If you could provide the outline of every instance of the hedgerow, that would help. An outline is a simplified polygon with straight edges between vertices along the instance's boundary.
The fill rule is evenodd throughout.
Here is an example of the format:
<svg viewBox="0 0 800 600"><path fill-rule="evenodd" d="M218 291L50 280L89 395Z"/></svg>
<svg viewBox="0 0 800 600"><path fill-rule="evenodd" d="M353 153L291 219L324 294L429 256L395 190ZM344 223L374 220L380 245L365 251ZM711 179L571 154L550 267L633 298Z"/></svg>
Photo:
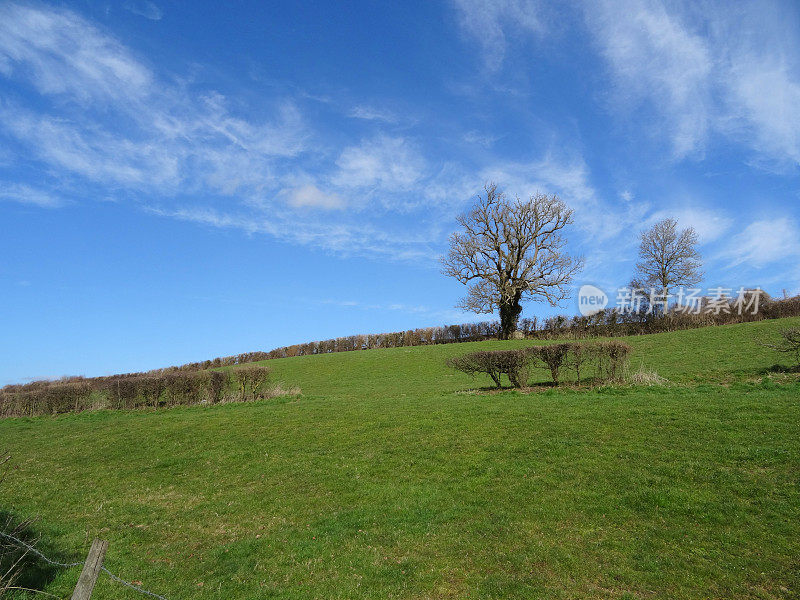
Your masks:
<svg viewBox="0 0 800 600"><path fill-rule="evenodd" d="M203 402L215 403L226 399L229 386L238 389L240 398L253 397L246 383L243 390L240 382L233 383L208 374L218 367L238 367L255 362L289 357L359 350L479 341L498 337L498 322L477 323L415 329L402 332L350 336L282 347L266 352L251 352L149 371L99 378L70 377L55 381L37 381L26 384L11 384L0 389L0 416L48 414L114 406L122 408ZM606 309L588 317L553 316L547 319L521 319L519 325L523 338L540 340L630 336L712 326L800 316L800 296L775 300L762 293L757 314L739 313L733 308L733 301L713 312L702 310L700 314L689 314L671 310L664 314L657 314L643 309L634 313L623 313L616 309ZM573 347L561 361L552 349L541 360L554 366L547 366L555 380L561 378L564 368L574 371L579 381L589 363L610 371L596 376L606 379L622 376L614 360L603 361L591 348L581 350ZM518 381L525 379L526 371L503 364L504 371L479 371L498 376L503 374ZM189 375L185 378L170 375L194 372L206 373L195 378ZM701 299L700 308L708 307L707 299ZM113 390L112 381L120 382ZM109 385L97 385L101 380ZM505 356L504 361L516 360Z"/></svg>
<svg viewBox="0 0 800 600"><path fill-rule="evenodd" d="M53 382L37 382L21 386L8 386L0 392L0 417L50 415L104 408L117 409L153 408L199 404L215 404L220 402L256 400L270 395L272 390L268 385L270 370L265 366L249 365L221 371L196 371L151 373L136 373L94 378L70 378Z"/></svg>
<svg viewBox="0 0 800 600"><path fill-rule="evenodd" d="M665 314L648 311L646 305L636 312L622 312L615 308L604 309L591 316L554 316L546 319L524 318L519 321L519 330L524 338L545 340L558 339L583 339L595 337L620 337L658 333L712 326L800 316L800 296L774 300L762 292L757 314L744 312L740 315L733 305L733 299L726 305L720 305L713 311L708 311L709 299L701 298L699 304L700 314L685 313L672 309ZM268 351L251 352L160 369L150 373L202 370L281 358L371 349L405 347L479 341L498 338L500 327L498 322L493 321L421 328L404 331L365 335L354 335L281 347Z"/></svg>
<svg viewBox="0 0 800 600"><path fill-rule="evenodd" d="M474 376L479 373L488 375L499 389L502 385L501 375L506 375L512 387L526 387L531 368L541 368L548 372L554 384L558 385L563 368L571 367L575 370L577 383L581 381L581 371L594 367L594 381L602 382L617 381L621 379L626 368L632 348L626 343L614 340L599 342L571 342L528 347L522 349L474 352L448 359L446 363L449 367Z"/></svg>

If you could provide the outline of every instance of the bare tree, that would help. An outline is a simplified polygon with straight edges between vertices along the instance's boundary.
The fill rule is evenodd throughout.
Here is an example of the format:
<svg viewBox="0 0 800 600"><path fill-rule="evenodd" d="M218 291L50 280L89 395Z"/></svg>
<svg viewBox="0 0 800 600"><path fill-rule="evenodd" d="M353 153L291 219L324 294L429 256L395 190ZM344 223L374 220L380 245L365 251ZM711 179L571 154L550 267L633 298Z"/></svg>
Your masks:
<svg viewBox="0 0 800 600"><path fill-rule="evenodd" d="M527 300L547 301L552 307L568 297L573 276L583 267L583 259L570 256L565 250L566 242L560 231L573 222L573 212L555 195L536 194L526 201L518 199L510 200L493 184L485 186L485 196L479 196L477 202L469 212L457 218L464 231L451 234L449 253L441 259L444 274L455 278L469 287L467 295L458 306L462 309L478 313L491 313L497 307L501 322L498 338L507 340L515 330L522 309L521 302Z"/></svg>
<svg viewBox="0 0 800 600"><path fill-rule="evenodd" d="M667 218L656 223L651 228L640 233L639 261L637 265L637 284L653 288L659 293L665 309L671 290L678 286L690 286L699 282L703 276L701 258L695 247L699 241L696 231L691 227L678 231L676 219Z"/></svg>
<svg viewBox="0 0 800 600"><path fill-rule="evenodd" d="M767 343L762 345L782 353L794 355L794 358L796 367L800 367L800 328L796 327L795 328L783 329L780 332L780 340L776 343Z"/></svg>

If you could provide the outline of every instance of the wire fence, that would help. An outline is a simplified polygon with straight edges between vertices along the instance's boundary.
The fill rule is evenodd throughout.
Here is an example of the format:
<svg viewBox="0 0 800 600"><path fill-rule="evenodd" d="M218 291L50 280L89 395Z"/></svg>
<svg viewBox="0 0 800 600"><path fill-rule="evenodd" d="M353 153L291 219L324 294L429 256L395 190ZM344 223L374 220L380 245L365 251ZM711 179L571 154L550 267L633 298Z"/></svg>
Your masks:
<svg viewBox="0 0 800 600"><path fill-rule="evenodd" d="M71 568L83 565L84 561L65 563L51 559L30 544L10 534L0 531L0 536L13 542L22 548L51 565L61 568ZM107 574L110 579L141 594L162 600L167 600L166 597L147 590L128 581L114 574L102 565L101 570Z"/></svg>

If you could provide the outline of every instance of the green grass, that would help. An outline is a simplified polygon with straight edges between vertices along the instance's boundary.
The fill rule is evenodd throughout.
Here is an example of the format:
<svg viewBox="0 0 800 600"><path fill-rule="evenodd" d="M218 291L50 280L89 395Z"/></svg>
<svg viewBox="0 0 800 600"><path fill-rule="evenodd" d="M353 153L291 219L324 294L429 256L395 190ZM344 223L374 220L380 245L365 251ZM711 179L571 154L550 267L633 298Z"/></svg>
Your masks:
<svg viewBox="0 0 800 600"><path fill-rule="evenodd" d="M541 389L535 393L459 393L490 384L444 368L444 358L476 348L514 347L526 342L495 342L367 351L269 361L277 380L303 388L302 397L244 404L151 411L91 413L0 421L0 448L11 453L15 466L2 485L3 505L21 516L36 516L49 548L60 549L62 558L80 558L93 535L110 540L107 567L171 598L797 598L800 581L800 388L796 376L768 371L781 358L753 343L800 318L632 338L634 368L653 369L676 384L665 388L604 387L591 390ZM45 591L68 598L79 572L61 570ZM95 598L137 598L135 594L102 577Z"/></svg>

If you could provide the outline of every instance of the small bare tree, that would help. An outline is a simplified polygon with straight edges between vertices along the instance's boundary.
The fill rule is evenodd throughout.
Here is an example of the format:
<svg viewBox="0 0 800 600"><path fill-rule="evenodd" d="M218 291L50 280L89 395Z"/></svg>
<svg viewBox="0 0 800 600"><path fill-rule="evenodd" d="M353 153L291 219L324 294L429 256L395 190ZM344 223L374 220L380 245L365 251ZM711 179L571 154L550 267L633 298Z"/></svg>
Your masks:
<svg viewBox="0 0 800 600"><path fill-rule="evenodd" d="M699 282L703 276L701 258L695 247L699 243L696 231L691 227L678 231L676 219L667 218L657 222L651 228L640 233L639 261L637 265L637 281L642 285L654 288L660 295L665 310L670 291L677 286L690 286Z"/></svg>
<svg viewBox="0 0 800 600"><path fill-rule="evenodd" d="M776 351L794 356L795 367L800 367L800 328L796 327L795 328L783 329L780 332L780 340L777 342L761 344Z"/></svg>
<svg viewBox="0 0 800 600"><path fill-rule="evenodd" d="M560 231L573 222L573 212L555 195L536 194L526 201L519 199L510 200L493 184L485 186L485 196L479 196L477 202L469 212L457 218L464 231L451 234L449 253L441 259L444 274L455 278L461 283L469 286L468 293L458 306L462 309L478 313L491 313L497 307L500 317L501 325L498 338L509 339L517 326L523 300L543 300L554 306L569 296L569 288L574 275L583 267L583 259L570 256L565 250L566 242Z"/></svg>

